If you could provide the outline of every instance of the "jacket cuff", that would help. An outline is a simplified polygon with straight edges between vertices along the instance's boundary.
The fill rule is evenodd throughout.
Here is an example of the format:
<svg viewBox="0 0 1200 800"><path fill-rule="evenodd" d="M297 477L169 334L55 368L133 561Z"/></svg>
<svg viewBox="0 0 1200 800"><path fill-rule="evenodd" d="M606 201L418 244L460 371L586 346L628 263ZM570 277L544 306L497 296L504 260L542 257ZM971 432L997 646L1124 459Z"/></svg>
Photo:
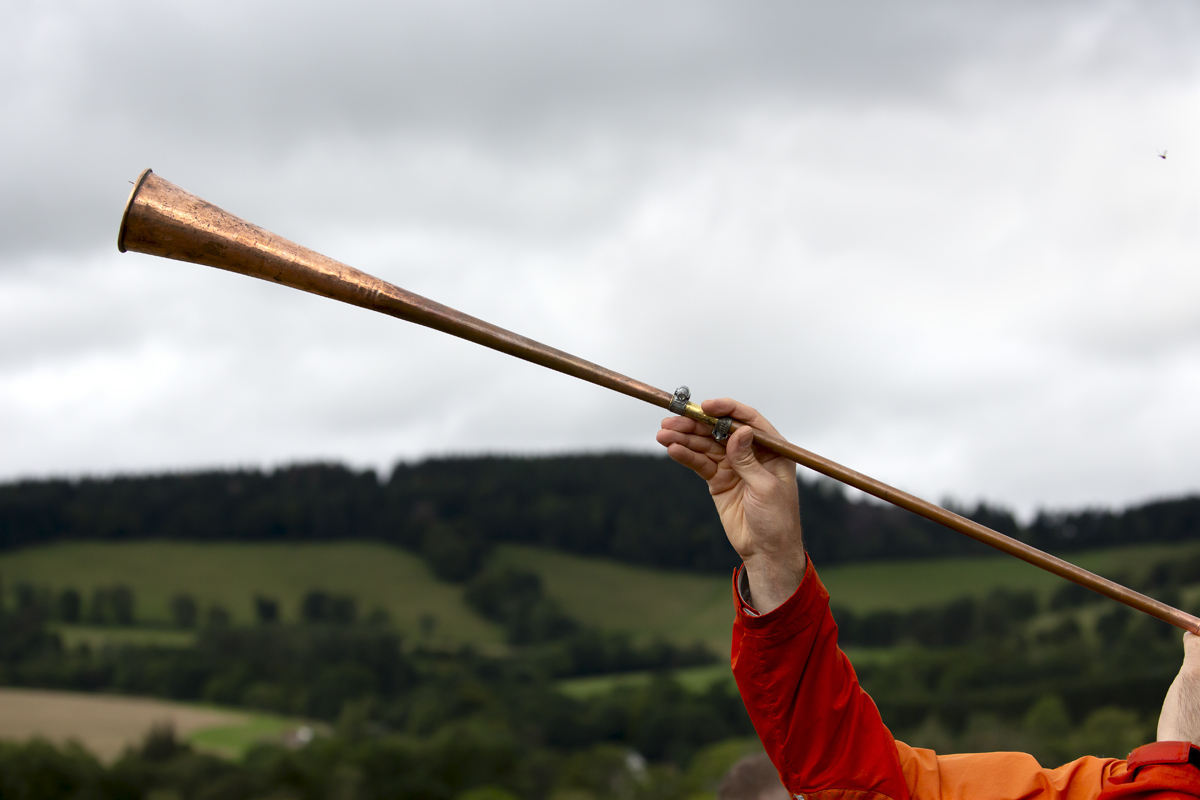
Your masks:
<svg viewBox="0 0 1200 800"><path fill-rule="evenodd" d="M809 557L806 564L805 574L799 587L783 604L769 612L761 615L743 595L742 588L745 583L745 565L739 565L733 575L733 592L738 622L747 635L770 636L789 633L819 620L828 604L829 597Z"/></svg>
<svg viewBox="0 0 1200 800"><path fill-rule="evenodd" d="M1131 773L1143 766L1158 764L1179 764L1191 762L1196 764L1200 759L1200 753L1191 742L1162 741L1144 745L1132 751L1127 758L1126 768Z"/></svg>

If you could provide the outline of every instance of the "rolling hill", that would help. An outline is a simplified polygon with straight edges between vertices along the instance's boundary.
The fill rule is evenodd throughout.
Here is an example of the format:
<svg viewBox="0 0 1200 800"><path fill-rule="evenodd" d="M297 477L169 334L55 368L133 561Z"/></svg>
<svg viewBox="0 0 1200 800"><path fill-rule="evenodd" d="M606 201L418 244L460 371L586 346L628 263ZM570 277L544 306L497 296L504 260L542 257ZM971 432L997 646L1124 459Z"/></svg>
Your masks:
<svg viewBox="0 0 1200 800"><path fill-rule="evenodd" d="M236 625L254 621L254 599L257 594L278 600L284 620L296 619L302 596L311 589L355 596L361 615L380 608L412 642L426 637L438 642L501 646L504 634L498 626L477 616L463 600L463 586L439 580L422 559L403 549L373 542L295 544L150 542L119 543L61 543L0 554L0 577L9 601L20 583L54 591L75 587L86 599L94 589L125 583L134 591L138 623L163 627L170 623L169 602L177 593L191 594L203 609L217 604L229 611ZM540 575L548 595L579 622L644 638L660 637L683 644L702 640L717 652L727 652L732 615L730 577L656 569L524 545L501 545L490 556L496 564L521 566ZM1034 590L1044 597L1063 584L1056 577L1009 557L929 559L818 566L819 573L837 603L858 612L886 609L903 610L945 602L965 595L980 596L997 587ZM1137 576L1158 562L1195 551L1195 544L1163 545L1099 549L1076 554L1074 560L1084 567L1108 576Z"/></svg>

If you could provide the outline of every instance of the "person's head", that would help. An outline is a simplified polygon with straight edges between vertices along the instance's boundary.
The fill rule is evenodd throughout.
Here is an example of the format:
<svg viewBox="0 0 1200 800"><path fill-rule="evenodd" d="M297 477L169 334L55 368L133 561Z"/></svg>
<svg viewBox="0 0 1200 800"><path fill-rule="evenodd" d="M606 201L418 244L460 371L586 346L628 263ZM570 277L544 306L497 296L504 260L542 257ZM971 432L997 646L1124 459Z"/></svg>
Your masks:
<svg viewBox="0 0 1200 800"><path fill-rule="evenodd" d="M790 800L788 791L784 787L774 766L764 752L744 757L734 764L722 779L717 790L717 800Z"/></svg>

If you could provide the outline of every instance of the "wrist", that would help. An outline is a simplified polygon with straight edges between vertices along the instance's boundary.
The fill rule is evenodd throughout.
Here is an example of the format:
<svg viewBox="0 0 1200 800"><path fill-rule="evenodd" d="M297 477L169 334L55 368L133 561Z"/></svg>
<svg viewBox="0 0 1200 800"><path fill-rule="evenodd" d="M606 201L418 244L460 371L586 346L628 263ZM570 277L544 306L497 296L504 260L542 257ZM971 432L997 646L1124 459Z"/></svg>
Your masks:
<svg viewBox="0 0 1200 800"><path fill-rule="evenodd" d="M751 605L761 614L769 613L780 606L793 595L803 580L807 566L807 556L803 549L784 557L769 558L761 555L752 555L743 559L746 577L749 584Z"/></svg>

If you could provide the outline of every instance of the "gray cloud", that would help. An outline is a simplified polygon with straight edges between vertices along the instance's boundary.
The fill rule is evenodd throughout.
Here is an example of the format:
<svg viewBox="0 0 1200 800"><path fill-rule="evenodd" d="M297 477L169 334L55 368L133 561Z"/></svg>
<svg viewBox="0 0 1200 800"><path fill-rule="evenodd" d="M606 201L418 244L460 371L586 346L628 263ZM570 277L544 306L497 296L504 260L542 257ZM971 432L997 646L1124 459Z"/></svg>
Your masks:
<svg viewBox="0 0 1200 800"><path fill-rule="evenodd" d="M329 457L378 466L438 452L649 448L659 412L429 332L226 274L114 252L116 221L131 178L144 166L248 219L401 285L655 384L750 398L807 446L930 496L988 497L1019 505L1113 502L1200 487L1191 401L1200 379L1197 158L1196 41L1200 15L1189 2L1160 3L834 4L339 4L61 4L0 11L0 245L0 476L150 469Z"/></svg>
<svg viewBox="0 0 1200 800"><path fill-rule="evenodd" d="M819 4L583 3L557 7L544 3L341 4L336 12L323 5L208 3L203 8L172 4L130 2L8 8L5 119L3 171L6 185L0 234L5 248L37 248L50 237L82 246L99 239L116 181L148 162L236 187L267 175L277 178L315 150L332 149L338 162L358 149L409 140L536 161L548 151L568 163L588 141L612 141L623 151L656 136L668 142L703 135L762 105L945 103L965 76L1000 65L1016 89L1068 80L1078 71L1135 69L1136 74L1185 57L1197 21L1186 3L1165 4L1152 16L1118 4L996 4L992 5L843 3L835 9ZM55 224L63 216L80 221L67 231Z"/></svg>

